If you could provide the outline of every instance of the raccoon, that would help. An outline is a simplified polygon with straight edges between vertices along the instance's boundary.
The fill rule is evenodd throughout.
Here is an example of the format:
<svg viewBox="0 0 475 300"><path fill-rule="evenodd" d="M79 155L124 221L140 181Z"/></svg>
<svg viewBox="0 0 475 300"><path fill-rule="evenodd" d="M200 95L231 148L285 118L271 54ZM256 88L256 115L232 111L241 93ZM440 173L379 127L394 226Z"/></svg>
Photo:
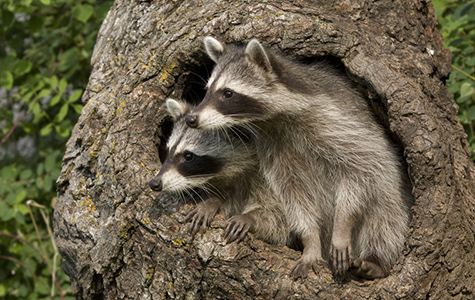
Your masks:
<svg viewBox="0 0 475 300"><path fill-rule="evenodd" d="M324 62L304 65L266 49L255 38L243 47L222 44L214 38L208 37L204 40L206 52L216 64L207 84L207 92L203 100L185 119L189 127L204 131L240 125L254 135L260 169L267 184L283 205L290 230L297 233L303 244L303 254L291 270L292 277L304 277L319 264L330 263L337 276L345 275L350 271L357 276L365 278L386 277L397 259L410 221L411 187L399 150L376 119L366 100L346 75Z"/></svg>
<svg viewBox="0 0 475 300"><path fill-rule="evenodd" d="M269 189L264 187L263 177L259 175L258 169L256 149L245 133L238 128L230 128L222 130L201 132L188 128L183 118L191 109L190 105L184 102L168 99L166 103L167 109L174 122L174 126L167 144L168 152L166 159L158 173L149 184L154 191L159 191L182 194L187 193L194 193L200 197L204 194L208 197L197 205L195 209L185 219L191 222L190 233L204 232L220 208L229 216L233 216L227 221L224 233L224 237L227 242L243 239L248 231L252 232L256 237L275 244L288 244L290 240L290 234L280 202L272 199Z"/></svg>

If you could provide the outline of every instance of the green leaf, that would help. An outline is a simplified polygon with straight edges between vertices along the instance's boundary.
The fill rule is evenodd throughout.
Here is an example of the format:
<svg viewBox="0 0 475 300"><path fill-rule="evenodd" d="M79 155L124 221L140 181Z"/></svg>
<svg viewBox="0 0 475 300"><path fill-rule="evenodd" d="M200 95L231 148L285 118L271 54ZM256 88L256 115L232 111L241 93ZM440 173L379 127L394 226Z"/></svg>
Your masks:
<svg viewBox="0 0 475 300"><path fill-rule="evenodd" d="M83 110L83 105L81 104L75 104L73 105L72 105L74 110L77 114L81 114L82 108Z"/></svg>
<svg viewBox="0 0 475 300"><path fill-rule="evenodd" d="M4 202L5 201L0 200L0 219L5 222L6 222L13 218L13 214L14 212L12 208Z"/></svg>
<svg viewBox="0 0 475 300"><path fill-rule="evenodd" d="M44 163L46 172L49 173L51 173L56 167L56 156L54 155L50 155L48 156L47 156Z"/></svg>
<svg viewBox="0 0 475 300"><path fill-rule="evenodd" d="M2 297L6 296L6 288L4 284L2 284L4 283L0 284L0 297Z"/></svg>
<svg viewBox="0 0 475 300"><path fill-rule="evenodd" d="M56 75L53 75L50 79L50 85L52 89L56 88L58 84L58 79Z"/></svg>
<svg viewBox="0 0 475 300"><path fill-rule="evenodd" d="M37 95L37 99L40 99L44 97L49 95L51 93L51 89L42 89L40 93Z"/></svg>
<svg viewBox="0 0 475 300"><path fill-rule="evenodd" d="M19 211L18 210L15 214L15 222L16 220L17 224L24 225L25 223L25 219L24 214Z"/></svg>
<svg viewBox="0 0 475 300"><path fill-rule="evenodd" d="M33 65L30 61L23 60L19 60L14 66L12 70L13 73L18 76L21 76L25 74L30 72Z"/></svg>
<svg viewBox="0 0 475 300"><path fill-rule="evenodd" d="M72 11L72 14L74 18L81 22L86 23L89 18L93 15L94 9L91 5L85 4L83 5L79 4L74 7Z"/></svg>
<svg viewBox="0 0 475 300"><path fill-rule="evenodd" d="M45 192L47 192L52 191L53 183L53 178L50 176L46 175L43 180L43 188Z"/></svg>
<svg viewBox="0 0 475 300"><path fill-rule="evenodd" d="M25 215L29 213L28 207L26 205L21 203L17 203L16 205L15 203L14 210L15 210L19 212L24 215Z"/></svg>
<svg viewBox="0 0 475 300"><path fill-rule="evenodd" d="M467 121L471 122L471 121L475 119L475 105L471 106L467 111Z"/></svg>
<svg viewBox="0 0 475 300"><path fill-rule="evenodd" d="M3 71L0 75L0 84L4 89L8 90L12 88L14 80L12 73L9 71Z"/></svg>
<svg viewBox="0 0 475 300"><path fill-rule="evenodd" d="M75 89L73 93L68 100L68 103L73 103L77 101L79 98L80 100L81 94L82 96L83 91L79 89L76 90Z"/></svg>
<svg viewBox="0 0 475 300"><path fill-rule="evenodd" d="M68 103L66 103L62 105L58 113L55 117L55 122L61 122L67 115L69 108L69 107Z"/></svg>
<svg viewBox="0 0 475 300"><path fill-rule="evenodd" d="M53 129L53 125L54 124L50 123L48 124L40 130L40 134L41 136L45 136L49 134L52 130Z"/></svg>
<svg viewBox="0 0 475 300"><path fill-rule="evenodd" d="M15 201L15 203L20 203L24 201L24 200L27 196L27 191L23 189L23 190L20 191L17 195Z"/></svg>
<svg viewBox="0 0 475 300"><path fill-rule="evenodd" d="M36 187L41 190L43 187L43 182L42 177L37 177L36 180Z"/></svg>
<svg viewBox="0 0 475 300"><path fill-rule="evenodd" d="M463 97L469 96L473 94L475 90L471 83L467 82L465 82L461 85L460 90L460 96Z"/></svg>
<svg viewBox="0 0 475 300"><path fill-rule="evenodd" d="M44 169L44 165L43 163L39 163L36 170L36 174L37 176L41 176L43 173Z"/></svg>
<svg viewBox="0 0 475 300"><path fill-rule="evenodd" d="M66 138L69 137L70 133L70 131L69 127L65 127L58 125L56 125L55 128L56 132L62 137Z"/></svg>
<svg viewBox="0 0 475 300"><path fill-rule="evenodd" d="M50 5L51 4L51 0L40 0L41 3L45 5Z"/></svg>
<svg viewBox="0 0 475 300"><path fill-rule="evenodd" d="M54 96L51 100L49 104L51 108L52 107L55 106L61 99L61 95L59 94L58 94Z"/></svg>
<svg viewBox="0 0 475 300"><path fill-rule="evenodd" d="M62 78L59 83L59 87L58 88L59 90L59 94L61 94L66 90L68 82L67 84L67 81L63 78Z"/></svg>
<svg viewBox="0 0 475 300"><path fill-rule="evenodd" d="M455 11L453 15L454 22L462 18L467 17L468 17L468 13L475 3L474 1L467 3L459 5Z"/></svg>
<svg viewBox="0 0 475 300"><path fill-rule="evenodd" d="M26 180L31 178L33 174L32 170L30 169L27 169L23 170L20 174L20 180Z"/></svg>
<svg viewBox="0 0 475 300"><path fill-rule="evenodd" d="M5 200L7 204L11 204L11 205L15 202L16 196L15 192L12 192L7 195Z"/></svg>

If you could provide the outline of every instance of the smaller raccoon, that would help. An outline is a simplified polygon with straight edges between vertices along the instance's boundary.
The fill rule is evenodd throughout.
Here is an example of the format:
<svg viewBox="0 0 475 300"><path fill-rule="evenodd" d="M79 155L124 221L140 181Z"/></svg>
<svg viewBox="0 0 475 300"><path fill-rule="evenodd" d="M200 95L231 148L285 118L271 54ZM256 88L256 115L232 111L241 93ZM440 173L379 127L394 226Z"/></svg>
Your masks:
<svg viewBox="0 0 475 300"><path fill-rule="evenodd" d="M219 209L223 209L225 214L232 217L227 221L224 236L227 242L243 239L248 231L253 233L256 237L271 243L280 243L287 244L289 240L289 229L280 204L274 200L268 189L264 185L263 179L259 172L256 150L253 144L245 134L239 128L230 128L221 130L199 131L188 128L183 118L193 109L186 103L169 99L166 102L167 108L174 121L174 128L167 144L168 154L159 172L149 184L152 190L191 195L192 192L200 196L200 191L210 197L202 201L185 219L191 221L190 232L193 234L205 231Z"/></svg>

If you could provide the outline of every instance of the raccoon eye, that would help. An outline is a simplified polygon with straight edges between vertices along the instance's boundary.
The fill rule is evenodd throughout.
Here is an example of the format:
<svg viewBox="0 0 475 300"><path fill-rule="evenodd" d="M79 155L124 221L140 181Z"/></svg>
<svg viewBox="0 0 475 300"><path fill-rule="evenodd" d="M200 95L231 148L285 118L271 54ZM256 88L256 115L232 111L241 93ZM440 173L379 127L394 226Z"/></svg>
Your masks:
<svg viewBox="0 0 475 300"><path fill-rule="evenodd" d="M232 91L228 90L225 90L223 93L224 98L229 99L231 99L233 96L234 95Z"/></svg>
<svg viewBox="0 0 475 300"><path fill-rule="evenodd" d="M184 157L185 161L189 161L193 160L194 156L194 154L190 152L186 152L184 155Z"/></svg>

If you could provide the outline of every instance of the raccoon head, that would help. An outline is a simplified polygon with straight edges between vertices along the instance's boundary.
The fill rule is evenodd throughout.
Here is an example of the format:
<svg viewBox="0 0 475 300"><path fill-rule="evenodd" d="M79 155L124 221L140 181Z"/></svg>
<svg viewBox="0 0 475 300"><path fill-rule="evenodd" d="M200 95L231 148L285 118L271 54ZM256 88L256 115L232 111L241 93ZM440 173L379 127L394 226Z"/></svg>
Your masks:
<svg viewBox="0 0 475 300"><path fill-rule="evenodd" d="M251 40L246 47L224 46L214 38L206 37L204 41L206 51L209 56L216 64L207 85L207 92L201 104L186 117L186 122L189 127L198 128L218 128L241 124L265 118L273 104L268 95L276 95L272 93L278 78L276 70L275 57L269 52L255 39Z"/></svg>
<svg viewBox="0 0 475 300"><path fill-rule="evenodd" d="M149 184L154 191L182 192L187 189L196 188L206 188L210 181L229 180L235 176L241 174L256 164L255 151L251 144L242 137L231 131L237 129L200 131L191 129L184 122L184 116L191 110L189 105L169 98L166 103L167 109L174 121L172 133L167 143L168 154L159 172Z"/></svg>

